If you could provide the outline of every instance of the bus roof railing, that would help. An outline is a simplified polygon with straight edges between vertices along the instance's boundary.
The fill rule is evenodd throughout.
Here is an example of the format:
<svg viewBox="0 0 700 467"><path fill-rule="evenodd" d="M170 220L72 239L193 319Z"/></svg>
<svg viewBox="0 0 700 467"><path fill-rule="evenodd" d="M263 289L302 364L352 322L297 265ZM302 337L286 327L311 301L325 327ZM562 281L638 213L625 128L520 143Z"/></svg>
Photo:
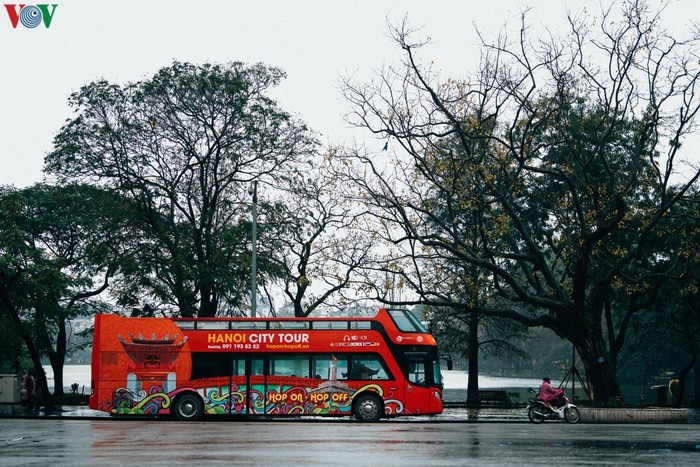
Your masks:
<svg viewBox="0 0 700 467"><path fill-rule="evenodd" d="M409 333L430 333L409 310L380 308L375 316L337 317L258 317L254 318L246 317L225 317L171 318L179 328L186 330L320 330L368 330L373 328L372 323L377 323L374 328L392 323L400 332Z"/></svg>
<svg viewBox="0 0 700 467"><path fill-rule="evenodd" d="M246 317L204 317L190 318L176 317L170 318L182 329L213 330L300 330L308 329L325 330L372 329L372 322L380 322L388 314L384 308L380 308L374 316L338 317L258 317L254 318Z"/></svg>

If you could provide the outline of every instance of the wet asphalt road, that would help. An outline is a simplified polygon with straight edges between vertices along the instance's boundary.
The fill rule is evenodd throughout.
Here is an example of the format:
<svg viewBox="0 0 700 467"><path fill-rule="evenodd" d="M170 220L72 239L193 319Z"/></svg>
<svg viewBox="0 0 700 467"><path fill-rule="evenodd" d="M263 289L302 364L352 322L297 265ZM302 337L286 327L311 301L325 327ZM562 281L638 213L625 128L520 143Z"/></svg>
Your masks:
<svg viewBox="0 0 700 467"><path fill-rule="evenodd" d="M363 424L346 420L297 421L213 421L182 423L164 420L72 419L0 419L0 466L123 465L358 465L362 466L539 465L700 465L700 430L693 424L667 425L622 425L547 423L537 425L521 422L499 423L434 423L419 421L384 421L374 424Z"/></svg>

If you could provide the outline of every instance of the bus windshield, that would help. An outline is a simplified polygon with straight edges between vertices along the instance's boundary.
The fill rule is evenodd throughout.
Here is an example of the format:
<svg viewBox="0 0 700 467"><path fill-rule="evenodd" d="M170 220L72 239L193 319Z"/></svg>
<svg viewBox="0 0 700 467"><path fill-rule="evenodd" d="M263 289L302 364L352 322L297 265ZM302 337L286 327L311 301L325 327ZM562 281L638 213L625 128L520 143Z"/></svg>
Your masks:
<svg viewBox="0 0 700 467"><path fill-rule="evenodd" d="M423 325L412 313L407 310L395 309L388 310L391 317L399 330L408 333L428 333L428 331Z"/></svg>
<svg viewBox="0 0 700 467"><path fill-rule="evenodd" d="M433 360L433 368L434 382L442 388L443 382L440 367L439 358L438 360L437 358Z"/></svg>

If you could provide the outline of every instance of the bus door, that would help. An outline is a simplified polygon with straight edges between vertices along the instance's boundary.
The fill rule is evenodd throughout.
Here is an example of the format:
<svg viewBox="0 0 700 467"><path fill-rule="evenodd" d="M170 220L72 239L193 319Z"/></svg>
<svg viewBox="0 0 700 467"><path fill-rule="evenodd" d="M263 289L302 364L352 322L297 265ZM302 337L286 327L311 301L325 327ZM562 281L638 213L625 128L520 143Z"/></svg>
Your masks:
<svg viewBox="0 0 700 467"><path fill-rule="evenodd" d="M266 383L266 413L277 415L294 415L305 413L308 391L313 383L319 382L311 379L310 366L311 356L307 354L269 354L268 359L268 367Z"/></svg>
<svg viewBox="0 0 700 467"><path fill-rule="evenodd" d="M404 401L407 414L414 414L427 412L430 410L431 398L428 376L428 357L427 353L421 352L419 353L407 353L405 363L407 367L405 374L407 375Z"/></svg>
<svg viewBox="0 0 700 467"><path fill-rule="evenodd" d="M246 357L241 355L234 354L232 361L230 393L230 414L238 415L247 414L248 386L248 380L246 366Z"/></svg>
<svg viewBox="0 0 700 467"><path fill-rule="evenodd" d="M246 402L247 413L252 415L259 414L265 414L266 400L266 358L261 355L248 355L247 387Z"/></svg>

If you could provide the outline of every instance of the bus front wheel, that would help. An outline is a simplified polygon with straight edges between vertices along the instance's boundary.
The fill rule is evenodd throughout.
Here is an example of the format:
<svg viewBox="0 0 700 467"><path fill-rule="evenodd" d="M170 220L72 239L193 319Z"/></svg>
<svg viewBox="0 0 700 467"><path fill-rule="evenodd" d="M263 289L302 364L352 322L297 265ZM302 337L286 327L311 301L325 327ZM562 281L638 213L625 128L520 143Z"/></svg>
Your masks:
<svg viewBox="0 0 700 467"><path fill-rule="evenodd" d="M363 422L376 422L381 418L383 410L383 404L378 396L370 394L363 394L355 401L354 408L354 415L357 420Z"/></svg>
<svg viewBox="0 0 700 467"><path fill-rule="evenodd" d="M193 394L182 394L175 400L174 409L175 418L181 421L193 421L199 419L203 412L203 404L201 399L197 396Z"/></svg>

